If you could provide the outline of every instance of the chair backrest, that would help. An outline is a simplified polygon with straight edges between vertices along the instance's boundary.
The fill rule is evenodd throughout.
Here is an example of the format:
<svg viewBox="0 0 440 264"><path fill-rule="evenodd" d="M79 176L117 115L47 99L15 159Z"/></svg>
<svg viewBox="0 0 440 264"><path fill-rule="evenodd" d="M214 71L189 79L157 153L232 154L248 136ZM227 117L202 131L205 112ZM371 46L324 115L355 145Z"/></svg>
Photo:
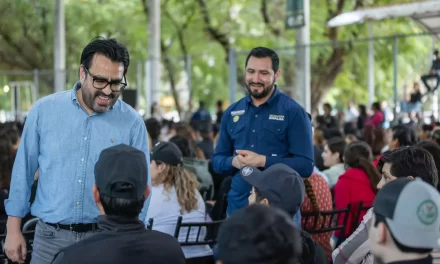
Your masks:
<svg viewBox="0 0 440 264"><path fill-rule="evenodd" d="M339 209L330 211L314 212L302 212L302 219L303 223L309 223L309 219L313 219L312 224L305 225L303 228L304 231L311 234L324 233L340 230L341 232L337 245L339 245L344 239L344 231L348 221L351 207L351 203L344 209ZM341 218L343 219L342 224L339 224Z"/></svg>
<svg viewBox="0 0 440 264"><path fill-rule="evenodd" d="M39 218L33 218L29 220L23 225L22 232L33 231L34 231L39 220Z"/></svg>
<svg viewBox="0 0 440 264"><path fill-rule="evenodd" d="M149 218L148 221L147 227L146 225L147 230L152 230L153 226L154 220L153 218Z"/></svg>
<svg viewBox="0 0 440 264"><path fill-rule="evenodd" d="M179 241L181 246L209 245L215 245L217 242L217 236L219 228L223 221L203 222L199 222L183 223L182 220L183 218L180 216L177 221L174 237L177 239L179 239L180 232L185 228L185 241ZM203 233L210 234L204 237L200 237L203 229L207 230ZM195 238L190 234L194 234L195 230L197 234Z"/></svg>
<svg viewBox="0 0 440 264"><path fill-rule="evenodd" d="M204 201L211 200L212 194L212 190L213 186L211 185L208 187L202 187L199 191Z"/></svg>
<svg viewBox="0 0 440 264"><path fill-rule="evenodd" d="M353 225L352 233L357 229L361 222L362 221L361 216L362 212L367 212L373 206L365 206L363 205L363 201L360 201L358 204L358 206L354 220Z"/></svg>

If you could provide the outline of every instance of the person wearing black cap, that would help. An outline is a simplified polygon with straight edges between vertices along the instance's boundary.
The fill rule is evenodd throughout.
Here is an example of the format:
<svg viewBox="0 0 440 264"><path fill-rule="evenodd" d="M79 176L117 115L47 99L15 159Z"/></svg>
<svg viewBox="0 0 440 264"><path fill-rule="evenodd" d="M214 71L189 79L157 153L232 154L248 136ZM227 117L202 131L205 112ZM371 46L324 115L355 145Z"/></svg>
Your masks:
<svg viewBox="0 0 440 264"><path fill-rule="evenodd" d="M112 264L135 263L169 263L184 264L185 260L182 250L178 242L170 235L155 231L145 229L144 223L139 220L138 216L150 192L150 188L147 184L148 172L145 153L129 146L121 144L102 151L95 166L95 184L93 188L93 197L101 214L98 218L99 232L94 236L61 250L55 257L52 263L80 263L84 264L91 263L97 264L101 263Z"/></svg>
<svg viewBox="0 0 440 264"><path fill-rule="evenodd" d="M240 172L242 178L252 186L252 191L248 199L250 205L255 204L261 204L281 209L292 217L298 212L305 197L305 188L303 180L298 173L287 165L279 163L271 166L265 170L261 171L254 167L247 166L242 168ZM318 244L305 232L301 231L303 247L302 259L304 264L323 264L328 263L327 257L323 248Z"/></svg>
<svg viewBox="0 0 440 264"><path fill-rule="evenodd" d="M152 229L172 235L174 235L178 218L181 215L183 222L205 222L205 204L201 195L198 190L199 185L196 176L183 167L182 151L172 142L158 142L153 148L150 154L151 160L150 168L152 180L151 202L147 213L146 220L153 219L153 224ZM208 245L200 246L186 246L182 247L184 254L187 259L197 258L199 260L202 258L212 259L212 251ZM199 235L196 228L190 232L189 242L198 237L203 238L205 235L203 228ZM185 241L186 236L186 232L181 232L178 241Z"/></svg>

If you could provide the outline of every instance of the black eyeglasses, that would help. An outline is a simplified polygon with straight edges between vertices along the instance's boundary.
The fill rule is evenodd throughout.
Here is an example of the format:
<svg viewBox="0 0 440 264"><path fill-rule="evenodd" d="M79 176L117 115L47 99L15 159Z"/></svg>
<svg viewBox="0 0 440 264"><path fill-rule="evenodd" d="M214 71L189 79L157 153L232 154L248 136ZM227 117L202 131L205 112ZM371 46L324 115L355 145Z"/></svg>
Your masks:
<svg viewBox="0 0 440 264"><path fill-rule="evenodd" d="M93 81L93 87L97 89L101 90L105 88L109 85L110 85L110 89L114 92L120 92L125 89L127 85L126 79L125 75L124 78L125 82L119 81L113 81L109 82L107 79L91 74L89 70L85 67L84 66L85 71L92 77Z"/></svg>

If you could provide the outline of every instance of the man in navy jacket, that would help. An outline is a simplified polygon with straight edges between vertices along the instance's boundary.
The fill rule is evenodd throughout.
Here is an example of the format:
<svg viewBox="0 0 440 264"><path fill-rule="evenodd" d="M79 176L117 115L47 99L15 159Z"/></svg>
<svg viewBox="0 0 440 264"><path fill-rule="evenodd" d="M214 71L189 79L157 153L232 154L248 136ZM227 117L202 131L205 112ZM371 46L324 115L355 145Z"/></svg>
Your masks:
<svg viewBox="0 0 440 264"><path fill-rule="evenodd" d="M264 47L257 47L252 50L246 59L246 85L249 95L232 104L223 114L218 142L212 158L213 169L217 174L234 175L231 188L228 197L228 216L236 210L247 205L251 186L239 176L239 169L245 166L253 166L264 170L274 164L279 163L285 164L297 171L303 177L308 177L312 174L314 163L313 155L312 130L310 116L299 104L287 95L281 92L275 84L280 75L278 55L272 50Z"/></svg>

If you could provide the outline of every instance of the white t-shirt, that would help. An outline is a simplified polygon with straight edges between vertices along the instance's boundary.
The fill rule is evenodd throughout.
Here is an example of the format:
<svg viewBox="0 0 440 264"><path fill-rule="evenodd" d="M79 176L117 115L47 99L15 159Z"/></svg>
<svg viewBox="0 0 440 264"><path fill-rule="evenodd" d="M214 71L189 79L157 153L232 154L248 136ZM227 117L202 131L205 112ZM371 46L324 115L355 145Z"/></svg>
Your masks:
<svg viewBox="0 0 440 264"><path fill-rule="evenodd" d="M178 217L182 216L182 222L205 222L205 204L203 199L199 192L197 192L198 198L198 209L188 212L180 213L180 205L179 205L175 188L173 186L169 191L165 191L163 184L157 186L153 186L151 190L151 199L145 220L146 221L153 217L153 229L174 236ZM186 258L208 256L213 254L211 248L207 245L200 246L184 246L182 249ZM182 228L181 227L178 242L184 242L186 238L187 228ZM190 234L188 241L194 241L196 240L198 228L192 228ZM201 242L206 235L206 230L202 229L199 238Z"/></svg>

